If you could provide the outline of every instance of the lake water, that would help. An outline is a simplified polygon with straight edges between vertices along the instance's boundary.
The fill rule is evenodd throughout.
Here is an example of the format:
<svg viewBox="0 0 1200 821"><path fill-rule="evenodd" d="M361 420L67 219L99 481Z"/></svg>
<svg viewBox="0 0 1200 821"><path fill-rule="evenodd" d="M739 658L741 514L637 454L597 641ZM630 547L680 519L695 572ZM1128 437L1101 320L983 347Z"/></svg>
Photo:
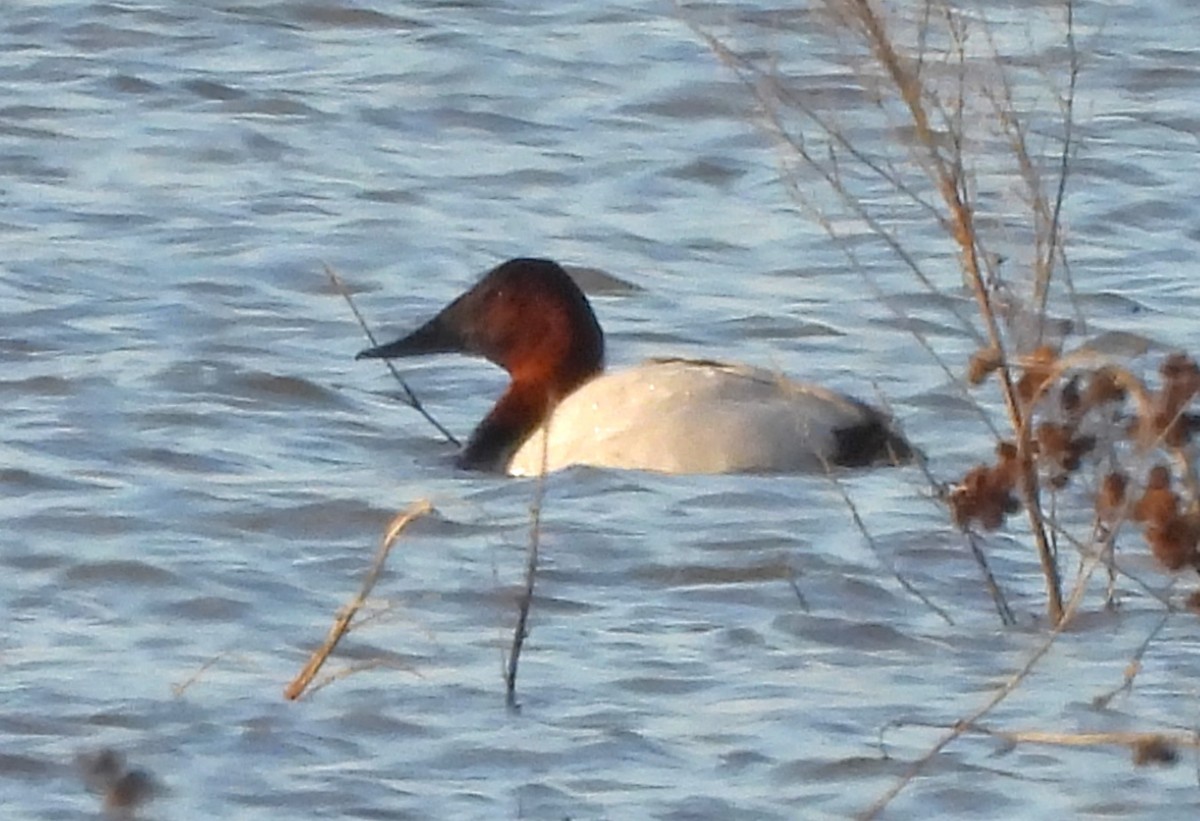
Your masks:
<svg viewBox="0 0 1200 821"><path fill-rule="evenodd" d="M387 397L396 387L378 363L352 361L366 340L321 266L337 268L380 335L403 333L504 257L533 253L599 269L639 287L593 295L616 365L654 355L718 356L766 365L888 403L941 478L953 478L990 452L993 440L955 388L782 185L776 148L756 123L754 100L667 2L563 3L119 2L8 0L0 24L0 350L1 444L0 806L6 819L73 819L102 813L74 758L110 747L161 785L145 818L785 819L855 815L885 793L951 724L980 707L1047 639L1040 574L1020 528L986 542L1019 624L1001 626L969 552L915 468L842 476L874 544L855 525L837 486L825 477L678 477L576 469L549 478L543 505L541 569L514 712L506 709L501 672L524 566L535 483L453 471L450 449L420 417ZM1093 331L1124 330L1198 350L1200 8L1189 0L1137 4L1100 0L1076 7L1084 63L1077 108L1080 142L1065 219L1076 289ZM1125 750L1019 745L973 736L957 740L888 806L886 818L1195 818L1200 805L1194 756L1171 768L1134 768ZM1194 617L1178 613L1148 650L1133 690L1099 710L1091 700L1113 688L1163 609L1128 580L1116 613L1090 595L1079 619L986 724L1000 730L1191 730L1200 719L1200 649ZM851 137L866 145L892 137L857 124L854 107L870 105L831 60L834 46L813 17L748 0L686 13L781 66L793 84L844 115ZM933 224L912 224L904 236L952 298L934 305L900 264L868 246L862 262L895 304L921 318L933 347L961 369L974 343L949 317L950 303L972 311L945 239ZM373 619L348 636L330 667L379 662L292 704L281 693L357 586L390 517L421 497L437 508L402 537L372 598ZM465 436L504 382L486 363L444 357L403 363L405 375L440 421ZM1052 3L983 3L1001 44L1031 43L1024 83L1054 51ZM1127 565L1156 590L1171 581L1131 549ZM897 584L895 569L952 617L948 623Z"/></svg>

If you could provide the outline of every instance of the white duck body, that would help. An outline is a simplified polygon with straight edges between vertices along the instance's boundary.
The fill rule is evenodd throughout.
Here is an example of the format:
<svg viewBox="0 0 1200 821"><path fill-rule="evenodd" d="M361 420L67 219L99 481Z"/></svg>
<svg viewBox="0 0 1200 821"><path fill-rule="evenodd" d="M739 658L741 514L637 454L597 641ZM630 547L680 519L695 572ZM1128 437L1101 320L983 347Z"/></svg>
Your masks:
<svg viewBox="0 0 1200 821"><path fill-rule="evenodd" d="M818 386L795 382L767 369L705 361L669 359L648 361L637 367L596 376L560 400L545 424L533 432L516 451L506 467L509 475L530 476L574 465L583 465L687 474L757 472L823 471L832 468L858 428L863 436L889 436L886 417L854 399ZM908 456L903 440L897 439L895 462Z"/></svg>

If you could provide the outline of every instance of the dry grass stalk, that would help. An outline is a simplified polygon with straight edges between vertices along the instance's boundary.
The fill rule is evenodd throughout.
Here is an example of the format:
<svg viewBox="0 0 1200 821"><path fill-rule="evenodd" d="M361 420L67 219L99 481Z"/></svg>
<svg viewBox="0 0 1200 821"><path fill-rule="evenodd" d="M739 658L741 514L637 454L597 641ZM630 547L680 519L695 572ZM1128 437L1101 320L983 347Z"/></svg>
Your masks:
<svg viewBox="0 0 1200 821"><path fill-rule="evenodd" d="M324 642L311 656L308 662L298 675L284 690L284 697L289 700L295 700L302 696L341 639L351 628L352 620L366 601L378 580L391 549L398 537L411 522L433 510L428 500L420 500L393 518L389 524L371 566L365 576L359 592L351 601L338 612Z"/></svg>
<svg viewBox="0 0 1200 821"><path fill-rule="evenodd" d="M420 677L419 671L387 659L369 659L348 666L324 676L310 685L306 690L306 694L310 696L322 689L353 674L382 667L404 670Z"/></svg>
<svg viewBox="0 0 1200 821"><path fill-rule="evenodd" d="M966 532L968 545L984 579L986 589L991 597L1004 627L1016 625L1016 619L1008 603L1007 598L998 584L980 544L974 533Z"/></svg>
<svg viewBox="0 0 1200 821"><path fill-rule="evenodd" d="M222 653L207 660L188 677L183 681L177 684L171 686L172 695L176 697L180 697L194 684L202 677L204 673L224 658L226 654Z"/></svg>
<svg viewBox="0 0 1200 821"><path fill-rule="evenodd" d="M432 425L447 441L456 446L461 444L455 436L429 413L389 359L381 359L404 393L400 400L416 411ZM360 326L373 347L378 347L379 343L358 308L345 284L331 266L324 264L324 269L335 288L347 303Z"/></svg>
<svg viewBox="0 0 1200 821"><path fill-rule="evenodd" d="M545 489L549 433L548 421L542 429L541 466L535 483L535 490L530 509L530 532L523 586L518 601L518 614L504 671L506 694L506 705L513 711L519 707L516 698L516 683L520 656L525 642L529 634L529 617L532 605L540 550L541 515Z"/></svg>
<svg viewBox="0 0 1200 821"><path fill-rule="evenodd" d="M1147 635L1125 667L1122 683L1111 691L1096 697L1092 701L1093 706L1099 709L1105 709L1118 694L1131 692L1135 680L1142 669L1142 659L1152 643L1166 625L1173 611L1169 609L1162 616L1152 631Z"/></svg>
<svg viewBox="0 0 1200 821"><path fill-rule="evenodd" d="M1124 732L1060 733L1036 730L1023 730L1005 731L974 724L966 728L970 732L979 733L1003 740L1011 744L1030 744L1077 747L1120 746L1130 749L1134 765L1161 764L1168 765L1176 762L1179 749L1200 749L1200 734L1179 732Z"/></svg>
<svg viewBox="0 0 1200 821"><path fill-rule="evenodd" d="M953 625L954 621L946 611L937 605L926 595L886 560L875 539L866 526L853 500L835 474L831 465L825 463L824 472L827 478L838 491L851 516L856 527L880 562L896 580L905 591L916 598L949 625ZM799 588L793 584L793 588L799 596Z"/></svg>

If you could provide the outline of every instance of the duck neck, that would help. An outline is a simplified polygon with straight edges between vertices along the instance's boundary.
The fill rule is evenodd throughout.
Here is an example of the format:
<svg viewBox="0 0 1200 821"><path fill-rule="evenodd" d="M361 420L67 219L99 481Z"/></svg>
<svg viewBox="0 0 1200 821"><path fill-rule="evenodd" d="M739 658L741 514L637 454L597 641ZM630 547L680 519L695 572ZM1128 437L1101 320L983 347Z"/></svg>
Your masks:
<svg viewBox="0 0 1200 821"><path fill-rule="evenodd" d="M542 425L552 408L551 397L546 391L528 383L514 381L475 430L457 460L460 467L467 469L504 472L512 456L530 435Z"/></svg>
<svg viewBox="0 0 1200 821"><path fill-rule="evenodd" d="M552 375L531 371L514 372L509 386L485 418L476 428L458 458L458 466L469 469L504 472L513 455L546 421L559 401L602 371L602 362L593 353L585 357L568 361L565 367L558 367Z"/></svg>

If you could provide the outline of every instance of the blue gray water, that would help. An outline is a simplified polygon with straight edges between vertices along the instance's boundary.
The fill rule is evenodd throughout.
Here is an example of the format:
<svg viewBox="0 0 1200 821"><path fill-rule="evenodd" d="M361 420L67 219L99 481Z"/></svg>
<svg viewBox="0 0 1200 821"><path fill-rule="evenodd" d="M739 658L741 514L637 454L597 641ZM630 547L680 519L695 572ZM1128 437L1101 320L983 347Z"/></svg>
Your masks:
<svg viewBox="0 0 1200 821"><path fill-rule="evenodd" d="M870 805L953 722L975 709L1045 641L1040 576L1020 535L991 539L989 553L1019 615L1017 628L1001 628L971 558L915 468L845 477L874 545L855 526L837 487L822 477L673 477L575 469L550 479L544 504L539 597L519 675L520 712L506 711L501 673L528 541L532 482L456 473L435 431L386 395L396 389L379 363L352 361L365 340L322 268L337 268L380 333L401 333L504 257L532 253L602 270L640 288L595 295L614 364L662 354L718 356L766 365L888 402L940 476L952 477L991 451L990 437L950 384L788 193L750 97L666 2L511 3L188 2L120 3L8 0L0 20L0 387L4 423L0 441L0 603L0 801L5 819L76 819L101 812L76 771L75 755L112 747L161 783L151 818L781 819L848 816ZM1189 0L1155 3L1081 2L1080 148L1066 222L1076 284L1091 323L1197 351L1199 13ZM1135 770L1122 751L1003 745L973 737L956 743L891 805L888 818L1195 817L1200 800L1194 764ZM1098 600L991 720L995 727L1070 731L1190 728L1196 724L1200 649L1190 617L1176 617L1148 654L1132 693L1096 710L1090 700L1116 685L1161 608L1136 585L1125 584L1122 610L1108 614ZM845 113L852 138L889 138L855 126L861 99L833 69L815 21L753 0L694 12L761 54L775 52L797 84ZM291 704L280 695L358 583L392 514L423 497L437 508L402 538L373 597L372 620L349 636L332 666L382 662ZM503 383L495 368L449 357L405 364L405 375L444 424L465 435ZM867 255L882 288L925 321L932 342L960 367L973 345L893 260ZM1053 3L987 3L1005 41L1041 40ZM907 234L958 300L950 248L930 225ZM954 618L951 626L899 587L897 569ZM1145 561L1129 560L1154 587L1170 582Z"/></svg>

